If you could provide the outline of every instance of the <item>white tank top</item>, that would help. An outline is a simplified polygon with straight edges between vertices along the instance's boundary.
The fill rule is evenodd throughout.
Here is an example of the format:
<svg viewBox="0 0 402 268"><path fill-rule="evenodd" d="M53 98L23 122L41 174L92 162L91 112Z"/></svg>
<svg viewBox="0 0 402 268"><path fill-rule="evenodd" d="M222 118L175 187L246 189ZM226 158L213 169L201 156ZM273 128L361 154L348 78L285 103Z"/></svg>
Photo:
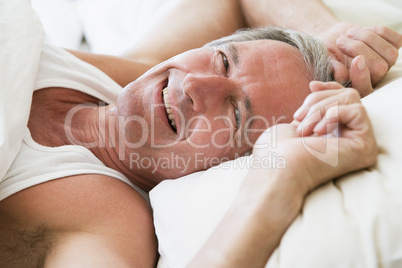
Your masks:
<svg viewBox="0 0 402 268"><path fill-rule="evenodd" d="M32 186L52 180L69 176L83 174L97 174L104 175L118 179L128 184L135 189L148 201L148 196L145 192L131 182L122 174L113 169L107 167L87 149L85 147L73 145L68 145L57 147L49 147L43 146L35 142L32 138L29 130L26 127L26 132L19 152L13 163L7 172L4 179L0 184L0 201L17 192ZM122 88L104 73L95 67L80 60L64 50L56 47L44 45L40 59L38 75L34 90L50 87L61 87L68 88L83 92L99 99L107 103L115 103L118 95Z"/></svg>

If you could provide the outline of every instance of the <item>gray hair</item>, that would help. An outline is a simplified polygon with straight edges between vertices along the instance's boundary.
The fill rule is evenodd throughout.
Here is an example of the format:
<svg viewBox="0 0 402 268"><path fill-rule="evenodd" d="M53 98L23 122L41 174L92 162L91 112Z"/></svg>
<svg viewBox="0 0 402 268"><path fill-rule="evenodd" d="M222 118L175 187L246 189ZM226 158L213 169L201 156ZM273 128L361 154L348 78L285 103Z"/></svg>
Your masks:
<svg viewBox="0 0 402 268"><path fill-rule="evenodd" d="M221 38L206 44L205 47L213 47L232 42L241 42L266 39L271 40L281 41L291 45L299 49L303 57L305 65L312 75L313 80L325 82L334 81L333 69L330 63L330 57L326 48L326 47L322 41L314 37L299 31L275 26L268 26L268 27L253 29L242 29L229 36Z"/></svg>

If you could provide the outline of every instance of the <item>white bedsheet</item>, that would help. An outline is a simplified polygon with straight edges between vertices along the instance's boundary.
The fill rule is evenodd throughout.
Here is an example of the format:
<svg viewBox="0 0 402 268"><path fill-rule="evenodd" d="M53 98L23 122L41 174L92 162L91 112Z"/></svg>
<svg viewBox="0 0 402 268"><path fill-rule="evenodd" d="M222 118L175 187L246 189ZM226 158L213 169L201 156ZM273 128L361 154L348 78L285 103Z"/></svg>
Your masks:
<svg viewBox="0 0 402 268"><path fill-rule="evenodd" d="M0 106L0 182L10 166L20 148L29 114L33 86L35 81L44 34L41 24L36 15L32 10L28 0L0 0Z"/></svg>
<svg viewBox="0 0 402 268"><path fill-rule="evenodd" d="M347 21L360 25L365 26L382 25L387 26L399 32L402 32L402 1L398 0L322 0L340 20Z"/></svg>

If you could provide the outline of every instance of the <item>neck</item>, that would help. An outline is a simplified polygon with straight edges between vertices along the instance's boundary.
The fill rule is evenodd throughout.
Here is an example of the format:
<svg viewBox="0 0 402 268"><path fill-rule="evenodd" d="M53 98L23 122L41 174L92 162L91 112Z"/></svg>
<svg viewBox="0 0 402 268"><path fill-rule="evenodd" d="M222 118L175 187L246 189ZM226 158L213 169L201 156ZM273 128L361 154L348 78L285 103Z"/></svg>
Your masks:
<svg viewBox="0 0 402 268"><path fill-rule="evenodd" d="M147 192L155 186L150 180L139 175L137 170L129 168L129 160L125 151L125 145L119 141L119 131L117 121L117 117L114 105L110 105L93 108L88 108L80 109L72 118L70 127L65 126L65 131L70 144L73 144L83 146L90 150L104 165L121 173L137 186Z"/></svg>

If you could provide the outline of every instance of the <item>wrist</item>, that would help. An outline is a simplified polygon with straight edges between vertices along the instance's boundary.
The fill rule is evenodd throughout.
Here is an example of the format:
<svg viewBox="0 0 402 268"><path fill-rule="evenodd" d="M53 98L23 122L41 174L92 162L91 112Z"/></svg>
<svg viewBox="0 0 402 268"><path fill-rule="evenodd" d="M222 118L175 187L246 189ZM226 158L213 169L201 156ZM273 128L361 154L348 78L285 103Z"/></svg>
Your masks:
<svg viewBox="0 0 402 268"><path fill-rule="evenodd" d="M280 169L270 170L253 168L250 171L239 192L234 205L240 212L243 208L246 213L253 213L258 214L261 220L272 221L280 223L284 225L290 224L300 211L304 198L308 191L308 187L303 184L303 180L299 179L297 174L287 169Z"/></svg>

